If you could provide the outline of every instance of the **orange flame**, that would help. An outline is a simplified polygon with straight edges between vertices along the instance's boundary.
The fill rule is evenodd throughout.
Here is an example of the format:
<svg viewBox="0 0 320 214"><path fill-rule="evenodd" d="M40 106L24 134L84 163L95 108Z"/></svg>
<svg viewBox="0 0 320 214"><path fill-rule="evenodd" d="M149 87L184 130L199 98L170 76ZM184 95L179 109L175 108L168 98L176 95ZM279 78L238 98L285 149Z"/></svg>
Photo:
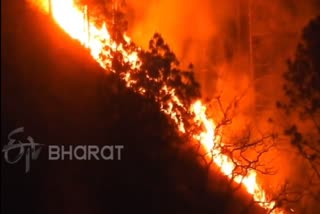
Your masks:
<svg viewBox="0 0 320 214"><path fill-rule="evenodd" d="M128 52L124 49L122 44L118 44L112 39L105 23L100 27L86 18L86 6L75 5L74 0L51 0L52 10L52 15L54 19L61 28L73 38L79 41L90 50L92 56L104 69L111 68L113 56L111 52L121 52L124 57L124 61L129 64L132 69L137 69L141 64L137 51ZM222 153L221 148L217 144L221 143L219 140L219 136L215 136L215 125L214 121L208 118L206 112L206 106L199 100L192 104L190 109L186 109L194 116L194 123L199 127L204 127L204 130L199 134L193 134L194 139L200 142L203 147L208 153L208 158L212 158L213 162L219 167L224 175L245 187L248 193L252 195L254 200L263 208L274 213L284 213L280 210L273 210L275 203L274 201L268 202L266 193L258 183L257 178L257 172L252 169L245 175L239 175L233 176L233 172L236 166L232 159ZM173 120L181 133L186 133L185 125L181 119L182 115L174 106L185 108L175 93L175 89L164 86L159 93L170 95L171 99L168 103L160 103L161 110ZM44 11L48 12L48 0L33 0ZM132 79L129 72L123 78L126 82L128 88L135 84L137 80ZM136 91L142 95L146 92L147 88L140 88ZM123 35L127 43L131 42L129 36ZM108 56L102 59L101 55Z"/></svg>
<svg viewBox="0 0 320 214"><path fill-rule="evenodd" d="M214 144L221 142L219 140L219 136L215 136L214 129L215 131L215 126L213 121L207 118L206 112L206 108L200 101L196 101L192 106L191 111L196 115L194 119L196 123L204 125L205 130L198 135L194 136L197 141L198 139L208 152L209 157L213 159L214 163L219 166L223 174L224 174L231 179L232 178L236 183L241 184L246 187L247 191L252 195L255 201L259 203L260 206L268 210L272 210L275 205L275 201L268 202L265 191L260 186L257 181L257 175L256 170L250 169L246 176L240 175L240 174L233 176L233 172L236 166L236 164L228 156L223 154L220 147ZM281 211L273 212L281 213Z"/></svg>

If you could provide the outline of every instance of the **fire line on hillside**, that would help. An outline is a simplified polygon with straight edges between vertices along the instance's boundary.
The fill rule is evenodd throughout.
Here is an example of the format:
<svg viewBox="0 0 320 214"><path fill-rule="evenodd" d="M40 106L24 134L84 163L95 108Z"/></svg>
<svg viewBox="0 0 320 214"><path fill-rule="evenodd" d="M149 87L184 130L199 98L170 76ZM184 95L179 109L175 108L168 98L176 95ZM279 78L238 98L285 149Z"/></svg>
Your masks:
<svg viewBox="0 0 320 214"><path fill-rule="evenodd" d="M106 71L118 74L125 82L126 86L142 96L148 96L160 104L161 108L160 110L172 120L181 134L186 134L191 135L194 143L200 143L202 147L207 153L206 158L213 161L220 169L222 173L235 182L243 185L256 202L264 209L273 213L283 213L284 211L278 209L274 209L276 205L275 201L269 200L266 193L257 180L257 172L253 169L248 169L245 175L238 174L234 176L233 172L236 166L233 160L222 152L222 146L221 137L217 133L215 121L207 116L207 107L201 100L201 96L194 100L190 100L183 96L181 92L170 83L178 75L183 76L188 82L189 78L188 73L168 74L165 69L157 71L155 75L144 66L141 60L141 55L146 52L131 42L130 37L123 33L123 42L118 42L112 38L106 23L101 26L96 25L88 16L88 7L75 4L73 0L44 0L40 1L35 1L38 7L51 15L59 26L74 39L80 41L82 45L89 49L92 56ZM155 46L159 43L163 44L162 39L155 37ZM156 85L159 90L150 90L149 85ZM166 54L166 50L160 50L157 54L161 55ZM140 81L141 75L144 79L145 84ZM122 69L114 69L117 66ZM170 64L169 66L179 66Z"/></svg>

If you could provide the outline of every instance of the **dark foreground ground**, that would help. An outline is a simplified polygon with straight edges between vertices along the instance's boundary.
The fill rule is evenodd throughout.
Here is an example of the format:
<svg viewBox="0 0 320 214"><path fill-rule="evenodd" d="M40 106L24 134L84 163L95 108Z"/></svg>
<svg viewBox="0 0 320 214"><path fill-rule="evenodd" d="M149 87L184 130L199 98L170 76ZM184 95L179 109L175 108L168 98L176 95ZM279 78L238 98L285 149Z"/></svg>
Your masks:
<svg viewBox="0 0 320 214"><path fill-rule="evenodd" d="M8 133L19 127L24 127L25 131L21 137L32 136L36 143L49 145L53 144L64 145L124 145L121 161L78 161L72 160L48 161L46 148L42 150L38 159L31 162L31 171L25 174L24 158L17 164L11 165L5 162L3 152L1 157L2 185L2 193L1 197L3 213L46 213L51 214L62 213L89 213L93 214L108 213L258 213L258 209L248 208L248 196L233 197L233 193L218 187L227 182L220 175L212 176L217 179L208 181L206 170L196 162L195 154L181 146L185 142L177 136L164 116L159 113L157 105L132 93L123 87L114 76L105 74L90 57L88 52L65 34L45 16L25 8L23 1L2 1L1 82L2 86L1 99L2 132L1 137L2 147L8 143ZM209 190L209 184L214 187Z"/></svg>

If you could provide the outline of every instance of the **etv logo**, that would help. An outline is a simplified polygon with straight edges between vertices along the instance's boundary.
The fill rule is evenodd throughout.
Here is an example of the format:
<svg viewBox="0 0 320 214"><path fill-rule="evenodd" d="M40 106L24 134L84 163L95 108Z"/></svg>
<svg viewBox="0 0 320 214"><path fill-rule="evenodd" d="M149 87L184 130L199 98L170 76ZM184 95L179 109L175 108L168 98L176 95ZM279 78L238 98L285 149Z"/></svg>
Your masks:
<svg viewBox="0 0 320 214"><path fill-rule="evenodd" d="M57 160L121 160L121 154L124 147L123 145L105 145L100 148L99 146L95 145L48 145L48 160L52 161ZM28 136L25 143L20 140L14 138L13 136L20 133L24 133L24 127L16 129L9 133L8 137L9 143L3 147L2 151L4 154L4 158L6 162L10 164L14 164L18 162L25 154L25 173L28 173L30 170L30 166L31 160L35 160L38 158L42 148L44 144L35 143L32 137ZM19 153L12 157L9 154L10 151L19 149Z"/></svg>
<svg viewBox="0 0 320 214"><path fill-rule="evenodd" d="M33 138L30 136L27 137L27 141L28 142L24 143L21 141L14 138L13 137L14 135L25 132L24 131L24 127L21 127L16 129L9 133L8 137L9 143L3 147L2 151L4 154L4 158L6 162L10 164L14 164L17 163L25 154L25 171L26 173L30 171L30 166L31 160L36 160L39 156L41 149L42 144L38 144L34 142ZM16 156L9 158L9 152L18 149L19 149L19 153Z"/></svg>

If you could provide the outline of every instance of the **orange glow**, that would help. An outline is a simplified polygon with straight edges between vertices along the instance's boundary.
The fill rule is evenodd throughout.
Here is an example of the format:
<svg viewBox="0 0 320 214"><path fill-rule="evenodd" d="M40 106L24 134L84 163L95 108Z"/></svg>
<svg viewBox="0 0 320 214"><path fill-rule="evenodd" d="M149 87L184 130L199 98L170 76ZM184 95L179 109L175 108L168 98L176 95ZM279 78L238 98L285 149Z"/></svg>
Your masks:
<svg viewBox="0 0 320 214"><path fill-rule="evenodd" d="M194 138L200 141L205 148L208 153L208 157L213 159L214 163L220 168L222 173L239 184L242 184L253 197L255 201L259 203L260 206L268 210L270 210L275 206L275 202L268 202L265 191L260 186L257 181L257 172L251 168L245 176L239 174L237 175L233 175L233 172L236 166L232 159L225 155L221 151L221 147L215 144L221 143L219 140L219 136L215 136L215 126L213 121L207 118L206 112L206 108L200 101L196 101L191 107L191 111L195 114L194 122L204 126L204 131L197 135L194 135ZM280 210L276 210L272 213L282 213Z"/></svg>
<svg viewBox="0 0 320 214"><path fill-rule="evenodd" d="M198 128L204 130L199 133L193 134L193 138L199 142L208 153L208 158L212 158L215 164L220 168L222 173L229 178L234 180L237 184L243 184L247 191L261 207L267 210L272 210L276 203L268 200L265 192L259 184L257 180L257 172L252 169L248 171L247 175L232 175L236 165L231 158L221 152L221 144L220 137L215 135L216 126L213 120L207 117L206 106L199 100L193 103L190 107L186 107L176 94L174 88L167 86L160 88L160 94L167 95L171 98L167 101L161 101L159 97L154 99L160 103L161 111L165 113L174 122L181 133L187 132L185 123L183 121L183 115L179 108L183 109L193 115L193 121ZM121 52L124 61L129 64L132 70L138 69L141 64L138 55L138 51L133 51L129 52L124 48L123 44L117 44L111 37L106 24L99 28L94 22L88 21L85 15L86 6L75 5L73 0L52 0L52 14L54 19L61 28L73 38L79 41L90 50L92 56L105 70L111 70L113 56L113 52ZM127 87L132 88L136 84L138 80L133 79L131 74L128 71L123 77ZM149 89L141 87L135 90L139 94L144 95ZM125 41L129 44L131 40L126 34L124 37ZM274 210L273 213L284 213L280 210ZM39 5L40 8L47 4L42 4ZM155 82L162 80L152 79ZM47 8L41 8L47 11ZM148 75L146 78L151 79ZM178 108L173 107L178 106Z"/></svg>
<svg viewBox="0 0 320 214"><path fill-rule="evenodd" d="M108 68L111 64L111 60L113 57L111 52L120 51L123 53L124 59L125 62L129 62L132 68L139 68L139 61L138 57L137 52L133 52L129 53L124 50L122 44L118 44L112 39L105 23L99 28L95 23L88 21L86 16L87 6L81 6L75 5L74 0L52 0L51 3L52 16L59 26L74 39L78 40L83 45L89 49L93 58L104 68ZM48 0L33 0L43 10L47 12L49 11L49 7ZM125 35L124 38L126 42L130 42L130 38ZM101 55L102 54L107 57L102 60Z"/></svg>

